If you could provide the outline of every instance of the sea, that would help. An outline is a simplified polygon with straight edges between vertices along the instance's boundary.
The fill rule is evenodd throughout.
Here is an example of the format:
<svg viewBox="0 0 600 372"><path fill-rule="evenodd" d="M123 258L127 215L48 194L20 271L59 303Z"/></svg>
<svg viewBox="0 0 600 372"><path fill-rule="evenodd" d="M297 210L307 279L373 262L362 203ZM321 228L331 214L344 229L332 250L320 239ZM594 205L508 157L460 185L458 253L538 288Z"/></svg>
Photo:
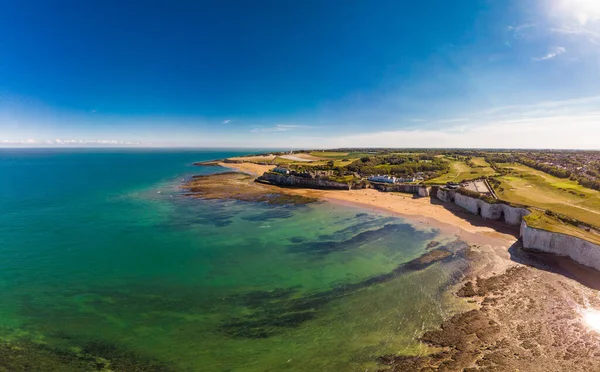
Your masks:
<svg viewBox="0 0 600 372"><path fill-rule="evenodd" d="M443 235L435 227L378 211L325 202L283 205L227 200L204 200L184 195L180 184L193 175L225 172L228 168L192 166L194 162L223 158L260 151L256 150L141 149L0 149L0 368L17 370L209 371L373 371L386 367L377 363L380 355L417 355L436 352L418 341L420 336L466 306L448 291L467 267L463 258L446 260L422 269L397 269L431 249L432 240L457 247L456 237Z"/></svg>

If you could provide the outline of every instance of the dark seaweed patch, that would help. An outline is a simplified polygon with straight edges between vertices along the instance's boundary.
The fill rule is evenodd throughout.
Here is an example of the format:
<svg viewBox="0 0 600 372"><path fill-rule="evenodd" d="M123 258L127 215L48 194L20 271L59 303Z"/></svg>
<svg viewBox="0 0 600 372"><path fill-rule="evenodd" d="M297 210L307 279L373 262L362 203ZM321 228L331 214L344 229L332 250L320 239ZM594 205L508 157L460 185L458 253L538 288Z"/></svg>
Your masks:
<svg viewBox="0 0 600 372"><path fill-rule="evenodd" d="M82 349L83 352L89 355L93 355L110 361L110 365L111 369L119 371L170 371L170 369L166 366L152 359L136 353L132 351L124 349L112 343L100 340L93 340L84 345Z"/></svg>
<svg viewBox="0 0 600 372"><path fill-rule="evenodd" d="M246 318L238 320L236 319L223 325L222 329L228 334L233 337L254 338L268 338L280 332L282 328L293 328L297 327L304 322L312 319L316 316L314 311L307 311L303 312L294 312L282 315L272 314L265 316L256 317L253 321Z"/></svg>
<svg viewBox="0 0 600 372"><path fill-rule="evenodd" d="M398 220L396 218L390 217L383 217L385 218L370 219L362 222L356 223L343 229L337 231L331 234L321 235L317 238L320 240L336 240L351 235L355 235L363 231L371 228L378 227L384 224L391 223Z"/></svg>
<svg viewBox="0 0 600 372"><path fill-rule="evenodd" d="M226 226L232 223L232 218L238 213L233 209L229 208L221 202L216 203L207 201L206 210L203 209L199 210L197 204L183 203L180 201L174 201L173 203L177 208L177 213L175 213L170 221L160 226L167 229L185 229L195 225L212 225L216 227L221 227Z"/></svg>
<svg viewBox="0 0 600 372"><path fill-rule="evenodd" d="M78 352L68 349L53 348L45 344L35 343L24 340L0 344L0 370L13 372L22 371L34 371L43 372L58 371L65 372L104 371L108 370L119 371L154 372L164 372L173 371L170 367L153 359L142 356L131 351L120 348L115 345L97 341L93 341L85 346Z"/></svg>
<svg viewBox="0 0 600 372"><path fill-rule="evenodd" d="M237 299L236 303L237 302L247 307L255 308L256 307L261 307L266 302L276 301L289 299L292 296L298 291L299 287L292 287L290 288L278 288L273 290L267 291L254 291L243 294L233 297Z"/></svg>
<svg viewBox="0 0 600 372"><path fill-rule="evenodd" d="M293 297L297 289L292 290L280 289L273 292L253 292L250 296L251 301L247 302L247 307L254 310L253 314L247 316L234 318L223 323L221 327L222 331L232 337L253 338L266 338L277 334L288 328L294 328L316 317L319 310L333 300L343 297L370 286L387 282L409 272L422 270L438 262L445 262L453 259L457 256L449 249L441 248L430 251L415 259L400 265L390 272L370 277L359 282L340 285L335 287L330 290L308 294L301 297Z"/></svg>
<svg viewBox="0 0 600 372"><path fill-rule="evenodd" d="M430 234L417 231L412 226L403 224L387 224L379 229L364 231L344 241L324 241L310 242L293 245L287 247L288 251L294 253L307 253L322 256L337 252L349 251L369 242L380 239L385 239L390 236L410 230L412 234L422 235L426 238Z"/></svg>
<svg viewBox="0 0 600 372"><path fill-rule="evenodd" d="M293 237L289 238L290 242L295 243L300 243L305 241L306 239L302 237Z"/></svg>

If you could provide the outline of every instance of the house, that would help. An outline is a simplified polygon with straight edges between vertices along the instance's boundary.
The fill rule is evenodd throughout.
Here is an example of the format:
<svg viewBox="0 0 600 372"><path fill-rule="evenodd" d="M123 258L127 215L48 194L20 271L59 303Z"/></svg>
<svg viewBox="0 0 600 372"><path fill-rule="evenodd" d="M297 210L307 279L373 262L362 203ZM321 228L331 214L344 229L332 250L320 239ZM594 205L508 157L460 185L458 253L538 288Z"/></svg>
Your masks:
<svg viewBox="0 0 600 372"><path fill-rule="evenodd" d="M416 178L415 177L408 176L406 177L402 178L398 178L397 177L396 182L402 183L415 182L416 180Z"/></svg>
<svg viewBox="0 0 600 372"><path fill-rule="evenodd" d="M397 177L393 177L386 175L379 175L375 176L372 176L368 178L368 181L372 182L389 183L395 183L397 179L395 178Z"/></svg>
<svg viewBox="0 0 600 372"><path fill-rule="evenodd" d="M284 174L290 174L290 170L286 168L278 167L277 167L272 170L272 171L277 173Z"/></svg>

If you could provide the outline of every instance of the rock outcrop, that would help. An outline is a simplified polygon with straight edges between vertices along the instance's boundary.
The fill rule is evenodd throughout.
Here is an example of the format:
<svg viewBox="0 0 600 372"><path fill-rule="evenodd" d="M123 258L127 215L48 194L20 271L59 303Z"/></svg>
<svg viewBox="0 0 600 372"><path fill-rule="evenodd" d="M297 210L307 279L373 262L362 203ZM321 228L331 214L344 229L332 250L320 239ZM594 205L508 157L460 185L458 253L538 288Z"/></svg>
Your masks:
<svg viewBox="0 0 600 372"><path fill-rule="evenodd" d="M320 178L307 178L291 175L287 175L271 173L266 173L257 178L257 182L272 184L280 186L299 187L321 189L331 189L348 190L352 187L349 184L336 182Z"/></svg>

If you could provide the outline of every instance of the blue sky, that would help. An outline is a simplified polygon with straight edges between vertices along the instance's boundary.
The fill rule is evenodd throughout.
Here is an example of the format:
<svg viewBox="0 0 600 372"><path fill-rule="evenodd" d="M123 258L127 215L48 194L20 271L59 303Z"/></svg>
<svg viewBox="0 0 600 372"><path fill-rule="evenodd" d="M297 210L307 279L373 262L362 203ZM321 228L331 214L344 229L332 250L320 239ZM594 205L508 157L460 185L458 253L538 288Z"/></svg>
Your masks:
<svg viewBox="0 0 600 372"><path fill-rule="evenodd" d="M88 146L99 145L249 147L433 147L600 148L600 0L346 1L147 1L142 7L138 1L0 1L0 146Z"/></svg>

